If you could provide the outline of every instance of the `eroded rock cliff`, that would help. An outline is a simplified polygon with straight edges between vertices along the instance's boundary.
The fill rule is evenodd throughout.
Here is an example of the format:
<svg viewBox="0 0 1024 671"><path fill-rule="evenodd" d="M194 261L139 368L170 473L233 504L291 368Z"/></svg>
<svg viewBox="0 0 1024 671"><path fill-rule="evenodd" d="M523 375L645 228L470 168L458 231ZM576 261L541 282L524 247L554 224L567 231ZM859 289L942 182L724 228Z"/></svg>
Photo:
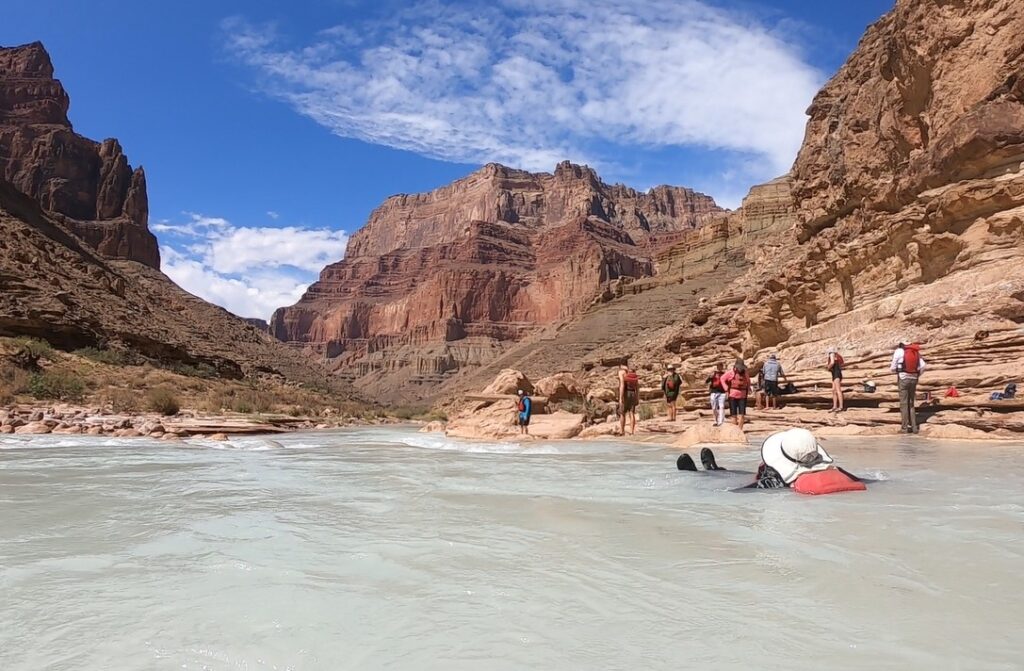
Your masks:
<svg viewBox="0 0 1024 671"><path fill-rule="evenodd" d="M444 374L491 360L507 347L543 326L580 314L607 283L619 279L651 276L655 254L686 231L698 228L723 211L708 197L685 188L659 187L644 194L620 185L606 186L590 168L563 163L551 174L534 174L491 164L462 180L427 194L393 196L374 212L366 226L353 236L344 260L325 269L297 305L276 311L270 331L284 341L304 344L325 355L354 377L370 376L366 382L384 390L425 386L430 393Z"/></svg>
<svg viewBox="0 0 1024 671"><path fill-rule="evenodd" d="M148 204L145 173L141 167L132 169L117 139L108 139L99 143L75 133L68 118L69 96L56 78L50 58L40 42L12 48L0 48L0 176L31 197L78 236L106 257L135 260L153 268L159 268L160 258L156 239L148 229Z"/></svg>
<svg viewBox="0 0 1024 671"><path fill-rule="evenodd" d="M664 362L678 361L695 404L704 405L703 377L713 364L742 356L756 367L772 351L778 352L791 378L806 392L801 401L811 408L829 408L826 348L836 346L844 353L850 402L863 408L893 407L896 392L887 365L897 339L920 341L930 365L920 388L938 397L955 384L965 398L925 407L925 417L986 430L1024 431L1014 406L982 403L990 393L1024 377L1024 4L1015 0L898 0L894 9L868 30L855 53L813 101L804 144L789 177L753 189L740 211L719 217L657 256L659 289L624 293L592 310L547 340L526 344L495 362L495 366L518 368L533 377L582 367L591 386L614 386L615 365L628 356L653 385ZM596 347L580 332L597 333L609 314L640 315L673 276L678 278L677 295L693 295L688 305L680 299L673 323L655 324L624 338L608 337ZM814 421L862 424L899 421L874 411ZM879 382L879 393L859 396L854 386L867 379ZM479 380L465 380L466 388L479 388Z"/></svg>

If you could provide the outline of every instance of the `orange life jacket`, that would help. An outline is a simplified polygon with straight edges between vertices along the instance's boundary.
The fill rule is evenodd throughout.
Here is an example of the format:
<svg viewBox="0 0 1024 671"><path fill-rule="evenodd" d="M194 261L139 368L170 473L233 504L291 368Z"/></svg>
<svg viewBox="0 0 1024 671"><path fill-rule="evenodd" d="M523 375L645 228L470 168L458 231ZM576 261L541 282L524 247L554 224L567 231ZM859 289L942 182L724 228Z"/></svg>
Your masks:
<svg viewBox="0 0 1024 671"><path fill-rule="evenodd" d="M637 392L639 388L639 379L637 373L633 371L628 371L624 378L625 391L630 392Z"/></svg>

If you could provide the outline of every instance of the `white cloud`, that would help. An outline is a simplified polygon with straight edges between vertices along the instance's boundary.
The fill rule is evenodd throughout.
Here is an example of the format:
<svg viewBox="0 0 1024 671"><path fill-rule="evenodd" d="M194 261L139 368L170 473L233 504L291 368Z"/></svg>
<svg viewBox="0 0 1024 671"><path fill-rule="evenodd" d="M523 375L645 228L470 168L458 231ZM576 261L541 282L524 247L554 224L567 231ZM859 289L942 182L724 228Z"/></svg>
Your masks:
<svg viewBox="0 0 1024 671"><path fill-rule="evenodd" d="M151 227L161 235L162 270L181 287L240 316L268 318L276 308L294 304L325 265L340 260L344 254L347 237L343 231L294 227L238 227L226 219L186 213L190 220L180 225L164 221Z"/></svg>
<svg viewBox="0 0 1024 671"><path fill-rule="evenodd" d="M803 136L804 111L822 80L821 73L803 61L797 48L781 39L772 27L740 14L727 12L695 0L498 0L488 3L423 2L384 21L323 30L302 46L286 46L273 29L234 19L224 22L230 52L258 70L268 91L336 133L445 160L474 163L494 160L534 170L548 170L564 158L612 167L625 152L684 146L738 152L756 160L758 172L772 177L789 169Z"/></svg>
<svg viewBox="0 0 1024 671"><path fill-rule="evenodd" d="M280 214L275 211L271 210L266 212L267 216L274 220L276 220L280 218Z"/></svg>

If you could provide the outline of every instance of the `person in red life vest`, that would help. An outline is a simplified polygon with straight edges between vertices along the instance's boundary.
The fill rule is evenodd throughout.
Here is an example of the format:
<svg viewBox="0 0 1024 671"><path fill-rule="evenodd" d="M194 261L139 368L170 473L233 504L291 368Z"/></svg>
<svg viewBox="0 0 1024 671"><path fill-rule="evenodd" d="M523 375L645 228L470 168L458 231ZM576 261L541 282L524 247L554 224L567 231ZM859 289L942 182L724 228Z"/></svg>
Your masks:
<svg viewBox="0 0 1024 671"><path fill-rule="evenodd" d="M762 462L759 466L755 482L752 486L761 489L791 488L802 494L825 494L849 491L862 491L867 489L861 479L836 465L833 459L808 429L794 428L772 434L765 439L761 447Z"/></svg>
<svg viewBox="0 0 1024 671"><path fill-rule="evenodd" d="M719 426L725 423L726 390L722 380L724 376L724 364L718 363L715 370L706 378L705 382L708 386L711 408L715 419L714 425Z"/></svg>
<svg viewBox="0 0 1024 671"><path fill-rule="evenodd" d="M844 398L842 386L844 359L835 347L827 349L827 363L826 368L830 371L832 383L832 400L833 406L830 412L842 412L844 409Z"/></svg>
<svg viewBox="0 0 1024 671"><path fill-rule="evenodd" d="M619 377L619 404L620 426L620 435L625 435L625 427L628 414L631 424L631 435L635 434L636 422L636 411L639 401L639 379L637 373L627 364L620 366Z"/></svg>
<svg viewBox="0 0 1024 671"><path fill-rule="evenodd" d="M918 433L919 429L916 413L916 391L920 376L927 364L921 355L919 343L911 343L906 338L900 340L892 356L890 368L897 376L903 432L908 433Z"/></svg>
<svg viewBox="0 0 1024 671"><path fill-rule="evenodd" d="M527 435L530 433L528 429L532 412L532 400L523 389L518 390L517 415L517 422L520 428L521 434Z"/></svg>
<svg viewBox="0 0 1024 671"><path fill-rule="evenodd" d="M730 407L730 415L741 430L744 428L747 402L751 381L750 376L744 361L739 357L732 369L722 377L722 384L727 391Z"/></svg>
<svg viewBox="0 0 1024 671"><path fill-rule="evenodd" d="M676 421L677 413L677 408L676 404L682 385L682 377L677 373L675 365L671 364L667 366L667 371L662 380L662 390L665 398L668 414L669 421Z"/></svg>

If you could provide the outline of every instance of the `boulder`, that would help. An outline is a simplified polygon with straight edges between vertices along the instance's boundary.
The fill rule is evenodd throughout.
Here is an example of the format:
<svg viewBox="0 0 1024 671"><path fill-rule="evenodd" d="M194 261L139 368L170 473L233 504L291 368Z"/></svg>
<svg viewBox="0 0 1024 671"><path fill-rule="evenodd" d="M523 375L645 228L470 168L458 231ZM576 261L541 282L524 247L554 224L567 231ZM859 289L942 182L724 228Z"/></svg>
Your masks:
<svg viewBox="0 0 1024 671"><path fill-rule="evenodd" d="M53 427L41 421L32 421L15 429L15 434L26 434L30 435L47 434L52 432Z"/></svg>
<svg viewBox="0 0 1024 671"><path fill-rule="evenodd" d="M460 414L450 420L445 430L446 436L466 439L487 440L514 438L521 435L519 427L515 424L516 404L513 399L493 403ZM577 436L583 427L584 415L559 411L552 414L533 414L529 431L530 435L539 439L567 439Z"/></svg>
<svg viewBox="0 0 1024 671"><path fill-rule="evenodd" d="M542 378L534 384L534 393L547 397L549 402L557 403L569 400L581 400L585 397L587 389L584 383L571 373L561 372L550 376Z"/></svg>
<svg viewBox="0 0 1024 671"><path fill-rule="evenodd" d="M95 425L90 427L86 430L86 434L95 436L98 435L103 435L104 431L103 426Z"/></svg>
<svg viewBox="0 0 1024 671"><path fill-rule="evenodd" d="M10 425L2 425L0 428L0 434L11 434L15 432L15 428Z"/></svg>
<svg viewBox="0 0 1024 671"><path fill-rule="evenodd" d="M210 440L221 442L225 442L228 441L228 436L224 433L215 433L206 437Z"/></svg>
<svg viewBox="0 0 1024 671"><path fill-rule="evenodd" d="M618 397L617 391L609 388L592 388L587 394L586 399L592 402L601 402L608 403L617 401Z"/></svg>
<svg viewBox="0 0 1024 671"><path fill-rule="evenodd" d="M67 426L60 426L52 430L52 434L77 435L83 433L82 425L69 425Z"/></svg>
<svg viewBox="0 0 1024 671"><path fill-rule="evenodd" d="M142 434L136 430L131 428L123 428L115 431L113 435L120 438L129 438L142 437Z"/></svg>
<svg viewBox="0 0 1024 671"><path fill-rule="evenodd" d="M739 427L729 422L717 427L710 423L704 422L690 427L678 438L673 442L674 446L683 449L704 445L748 445L747 435Z"/></svg>
<svg viewBox="0 0 1024 671"><path fill-rule="evenodd" d="M493 382L483 390L483 394L515 395L520 388L528 394L534 393L534 386L522 372L512 369L503 369L496 377Z"/></svg>
<svg viewBox="0 0 1024 671"><path fill-rule="evenodd" d="M994 437L988 432L981 430L954 423L933 425L927 424L920 427L920 435L932 439L959 440L993 440Z"/></svg>
<svg viewBox="0 0 1024 671"><path fill-rule="evenodd" d="M179 441L183 439L180 435L173 433L164 433L162 434L154 434L153 437L158 438L163 441Z"/></svg>
<svg viewBox="0 0 1024 671"><path fill-rule="evenodd" d="M435 420L428 423L421 428L418 432L424 433L441 432L445 432L445 423L440 421Z"/></svg>

